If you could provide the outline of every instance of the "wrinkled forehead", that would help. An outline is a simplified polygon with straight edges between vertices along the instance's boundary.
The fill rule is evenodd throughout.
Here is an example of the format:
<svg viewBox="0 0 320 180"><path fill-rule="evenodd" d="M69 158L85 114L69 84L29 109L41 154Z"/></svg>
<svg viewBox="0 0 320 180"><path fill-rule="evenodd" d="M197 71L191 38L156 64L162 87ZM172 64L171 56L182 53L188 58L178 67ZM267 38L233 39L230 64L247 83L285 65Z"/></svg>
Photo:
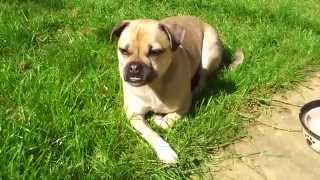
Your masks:
<svg viewBox="0 0 320 180"><path fill-rule="evenodd" d="M166 48L170 45L168 40L165 34L159 27L159 23L156 21L132 21L126 29L122 32L118 43L119 47L126 48L126 47L131 48L141 48L150 47L150 46L155 49L162 48Z"/></svg>

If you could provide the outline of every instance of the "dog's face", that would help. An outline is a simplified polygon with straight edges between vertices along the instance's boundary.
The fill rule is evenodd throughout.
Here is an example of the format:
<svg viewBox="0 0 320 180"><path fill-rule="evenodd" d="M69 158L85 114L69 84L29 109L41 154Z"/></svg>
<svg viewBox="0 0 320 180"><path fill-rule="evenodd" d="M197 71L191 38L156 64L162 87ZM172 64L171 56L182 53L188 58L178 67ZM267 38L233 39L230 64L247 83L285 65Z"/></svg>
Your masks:
<svg viewBox="0 0 320 180"><path fill-rule="evenodd" d="M165 25L153 20L134 20L132 21L124 21L113 28L111 35L115 35L119 37L118 46L118 54L120 75L123 79L126 82L133 86L137 87L152 83L154 80L162 77L170 66L172 59L172 55L179 45L181 41L178 42L169 28Z"/></svg>

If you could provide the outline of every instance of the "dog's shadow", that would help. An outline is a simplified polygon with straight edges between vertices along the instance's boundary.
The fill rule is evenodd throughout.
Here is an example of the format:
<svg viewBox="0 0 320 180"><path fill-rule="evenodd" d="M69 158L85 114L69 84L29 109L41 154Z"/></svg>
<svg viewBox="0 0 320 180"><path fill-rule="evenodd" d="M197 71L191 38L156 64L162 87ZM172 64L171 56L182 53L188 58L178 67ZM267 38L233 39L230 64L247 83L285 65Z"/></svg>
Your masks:
<svg viewBox="0 0 320 180"><path fill-rule="evenodd" d="M208 104L211 98L219 95L220 94L225 94L223 95L231 94L237 90L237 88L235 82L231 80L225 78L221 78L222 75L228 71L228 67L232 62L233 56L235 52L236 51L234 51L228 47L224 47L223 60L221 66L218 71L209 78L207 82L206 86L202 91L202 92L195 96L193 99L192 105L189 113L188 114L189 117L195 117L196 114L198 109L201 104Z"/></svg>

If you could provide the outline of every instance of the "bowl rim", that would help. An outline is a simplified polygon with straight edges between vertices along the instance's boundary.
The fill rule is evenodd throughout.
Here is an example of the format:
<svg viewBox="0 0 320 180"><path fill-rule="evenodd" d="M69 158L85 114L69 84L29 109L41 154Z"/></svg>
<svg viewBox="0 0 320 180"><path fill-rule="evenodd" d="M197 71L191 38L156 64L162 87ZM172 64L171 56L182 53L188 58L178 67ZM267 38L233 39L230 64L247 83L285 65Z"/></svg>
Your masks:
<svg viewBox="0 0 320 180"><path fill-rule="evenodd" d="M300 110L299 116L300 122L305 130L314 137L318 140L320 141L320 136L311 131L306 125L304 120L303 119L304 115L309 111L317 107L320 107L320 99L316 99L318 100L314 100L309 102L304 105L303 106Z"/></svg>

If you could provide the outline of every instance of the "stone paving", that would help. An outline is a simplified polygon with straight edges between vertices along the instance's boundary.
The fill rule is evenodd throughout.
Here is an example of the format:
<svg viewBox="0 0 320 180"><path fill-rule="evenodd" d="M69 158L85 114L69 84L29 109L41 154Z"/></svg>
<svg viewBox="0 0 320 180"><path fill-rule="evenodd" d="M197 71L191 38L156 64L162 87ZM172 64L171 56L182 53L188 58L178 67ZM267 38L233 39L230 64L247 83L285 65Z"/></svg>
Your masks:
<svg viewBox="0 0 320 180"><path fill-rule="evenodd" d="M254 123L248 128L249 136L230 146L227 151L223 153L223 157L234 157L232 158L226 158L222 163L209 166L211 172L205 175L206 179L231 180L320 180L320 154L310 149L306 143L302 133L300 123L298 117L300 107L311 100L320 99L320 73L316 73L308 79L308 82L304 83L294 90L281 95L277 95L273 97L272 102L270 106L266 106Z"/></svg>

